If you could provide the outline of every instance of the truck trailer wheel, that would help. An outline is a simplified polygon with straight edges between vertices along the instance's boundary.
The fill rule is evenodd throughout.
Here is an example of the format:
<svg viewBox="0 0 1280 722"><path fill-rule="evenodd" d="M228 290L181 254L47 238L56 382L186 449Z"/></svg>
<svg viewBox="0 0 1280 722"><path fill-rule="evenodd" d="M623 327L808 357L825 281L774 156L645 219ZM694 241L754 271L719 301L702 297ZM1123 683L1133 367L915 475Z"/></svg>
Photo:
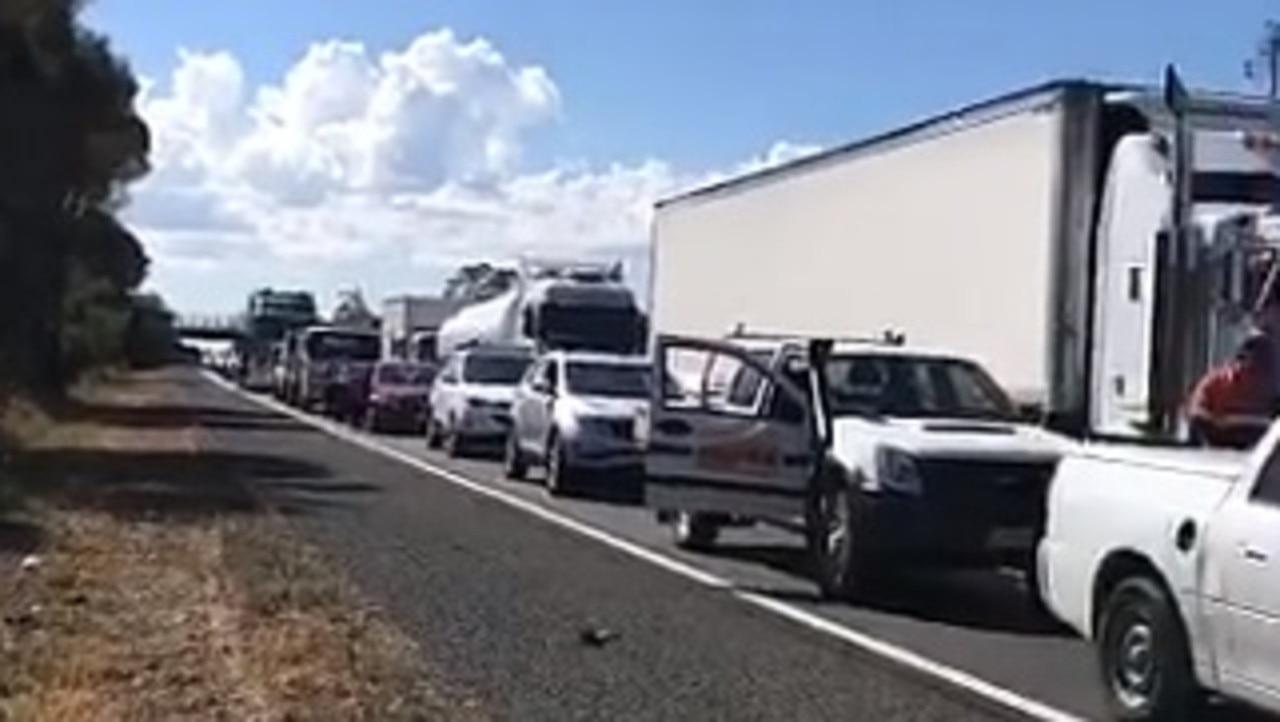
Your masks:
<svg viewBox="0 0 1280 722"><path fill-rule="evenodd" d="M1108 703L1116 719L1135 722L1171 722L1194 719L1200 695L1192 667L1188 638L1173 602L1158 582L1148 576L1134 576L1119 582L1106 601L1097 637L1097 651Z"/></svg>
<svg viewBox="0 0 1280 722"><path fill-rule="evenodd" d="M821 592L827 598L854 601L865 596L867 588L876 575L876 561L869 543L869 534L865 522L866 513L857 489L839 475L832 475L819 483L807 522L809 551L813 561L815 576Z"/></svg>

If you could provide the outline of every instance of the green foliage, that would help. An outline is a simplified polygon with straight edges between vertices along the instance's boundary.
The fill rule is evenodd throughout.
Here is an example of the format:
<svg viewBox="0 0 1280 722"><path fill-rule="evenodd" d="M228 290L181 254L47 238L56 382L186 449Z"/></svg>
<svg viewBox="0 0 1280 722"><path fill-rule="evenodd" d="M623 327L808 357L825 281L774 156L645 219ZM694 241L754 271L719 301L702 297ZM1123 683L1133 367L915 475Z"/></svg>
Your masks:
<svg viewBox="0 0 1280 722"><path fill-rule="evenodd" d="M134 350L150 351L152 341L161 345L172 318L158 312L152 299L138 301L131 295L145 277L148 261L140 243L112 214L124 203L126 186L147 173L150 133L133 106L139 86L127 63L113 50L107 37L82 25L77 17L85 4L79 0L0 0L0 189L0 381L56 390L76 374L95 365L118 363Z"/></svg>
<svg viewBox="0 0 1280 722"><path fill-rule="evenodd" d="M131 299L106 277L92 274L82 263L73 262L64 307L61 344L63 357L62 362L65 372L72 377L92 368L117 364L124 356L126 334L130 326L132 311Z"/></svg>

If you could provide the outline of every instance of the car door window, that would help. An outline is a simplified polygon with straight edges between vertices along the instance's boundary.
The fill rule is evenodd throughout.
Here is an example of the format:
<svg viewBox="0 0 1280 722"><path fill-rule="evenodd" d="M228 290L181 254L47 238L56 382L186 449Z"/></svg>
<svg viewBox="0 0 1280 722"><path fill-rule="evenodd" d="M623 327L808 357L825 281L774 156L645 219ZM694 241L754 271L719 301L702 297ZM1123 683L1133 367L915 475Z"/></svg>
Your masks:
<svg viewBox="0 0 1280 722"><path fill-rule="evenodd" d="M1251 493L1251 500L1256 503L1280 508L1280 446L1273 448L1268 458L1261 468L1259 476Z"/></svg>
<svg viewBox="0 0 1280 722"><path fill-rule="evenodd" d="M442 383L448 385L456 384L458 380L458 371L460 364L460 357L452 357L446 364L440 378Z"/></svg>
<svg viewBox="0 0 1280 722"><path fill-rule="evenodd" d="M549 361L545 366L543 377L546 392L554 396L559 391L559 364L553 361Z"/></svg>
<svg viewBox="0 0 1280 722"><path fill-rule="evenodd" d="M796 424L804 423L808 415L807 401L812 394L807 366L801 359L793 357L785 360L779 369L780 374L795 385L805 396L805 401L800 401L778 384L770 384L768 406L762 411L765 418Z"/></svg>
<svg viewBox="0 0 1280 722"><path fill-rule="evenodd" d="M521 386L531 391L535 390L543 374L545 366L547 362L545 360L535 362L529 366L521 382Z"/></svg>

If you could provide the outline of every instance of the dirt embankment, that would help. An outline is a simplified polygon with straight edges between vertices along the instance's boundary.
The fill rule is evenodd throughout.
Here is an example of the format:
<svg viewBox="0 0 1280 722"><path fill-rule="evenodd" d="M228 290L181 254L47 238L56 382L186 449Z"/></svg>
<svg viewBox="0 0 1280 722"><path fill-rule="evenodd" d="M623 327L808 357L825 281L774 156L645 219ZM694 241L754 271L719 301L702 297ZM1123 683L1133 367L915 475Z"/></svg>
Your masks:
<svg viewBox="0 0 1280 722"><path fill-rule="evenodd" d="M207 440L181 405L182 383L162 374L125 377L78 393L78 401L52 417L29 405L10 405L4 423L22 445L0 468L0 721L39 720L478 720L486 717L480 704L441 683L409 640L359 601L359 597L289 525L235 476L234 469L204 453Z"/></svg>

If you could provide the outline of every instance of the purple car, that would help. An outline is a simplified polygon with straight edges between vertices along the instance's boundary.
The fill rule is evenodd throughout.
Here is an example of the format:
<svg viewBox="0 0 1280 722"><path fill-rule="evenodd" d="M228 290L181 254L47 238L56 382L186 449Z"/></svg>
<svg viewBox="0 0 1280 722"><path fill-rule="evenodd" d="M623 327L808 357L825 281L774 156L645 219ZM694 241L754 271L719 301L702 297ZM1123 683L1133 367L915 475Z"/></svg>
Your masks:
<svg viewBox="0 0 1280 722"><path fill-rule="evenodd" d="M374 368L370 377L367 401L365 406L364 425L366 429L377 432L393 429L397 430L414 431L420 430L425 420L430 387L435 375L436 368L430 364L400 361L381 361Z"/></svg>

